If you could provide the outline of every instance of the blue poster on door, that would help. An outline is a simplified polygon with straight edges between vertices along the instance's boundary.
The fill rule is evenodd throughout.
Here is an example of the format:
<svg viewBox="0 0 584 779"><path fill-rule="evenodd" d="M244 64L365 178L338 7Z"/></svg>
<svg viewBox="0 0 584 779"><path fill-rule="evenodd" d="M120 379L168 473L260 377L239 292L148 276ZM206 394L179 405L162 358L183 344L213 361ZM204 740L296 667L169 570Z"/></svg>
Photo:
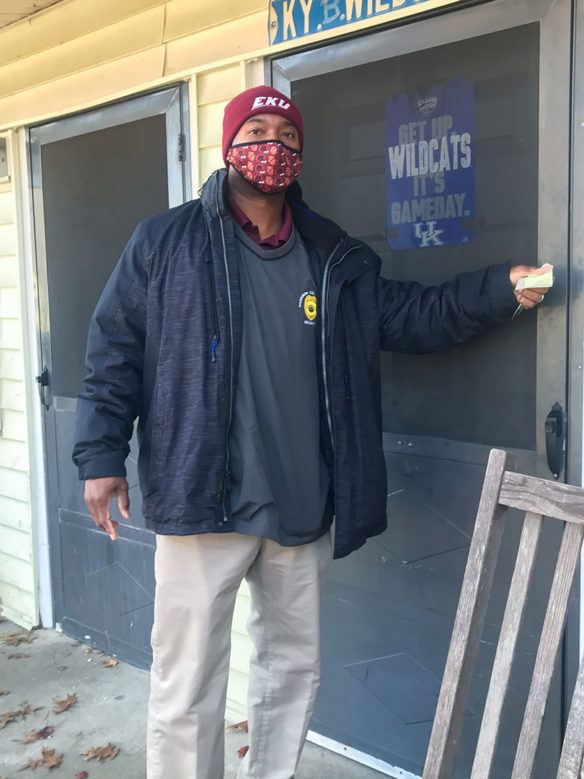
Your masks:
<svg viewBox="0 0 584 779"><path fill-rule="evenodd" d="M474 96L473 83L465 78L442 82L422 92L414 90L393 95L386 103L386 150L388 226L387 239L391 248L398 250L464 244L474 236L475 196Z"/></svg>

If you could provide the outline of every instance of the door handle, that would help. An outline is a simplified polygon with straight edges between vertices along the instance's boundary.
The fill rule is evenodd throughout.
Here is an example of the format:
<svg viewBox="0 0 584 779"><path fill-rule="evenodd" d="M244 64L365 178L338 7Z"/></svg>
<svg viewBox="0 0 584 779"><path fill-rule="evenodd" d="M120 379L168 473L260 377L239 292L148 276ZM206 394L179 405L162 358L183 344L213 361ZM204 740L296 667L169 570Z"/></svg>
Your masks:
<svg viewBox="0 0 584 779"><path fill-rule="evenodd" d="M559 478L564 466L566 435L566 414L559 403L555 402L545 421L546 452L548 465L555 479Z"/></svg>
<svg viewBox="0 0 584 779"><path fill-rule="evenodd" d="M47 367L44 367L41 373L36 377L36 381L38 385L39 394L42 405L46 410L50 409L46 399L46 389L49 385L49 372Z"/></svg>

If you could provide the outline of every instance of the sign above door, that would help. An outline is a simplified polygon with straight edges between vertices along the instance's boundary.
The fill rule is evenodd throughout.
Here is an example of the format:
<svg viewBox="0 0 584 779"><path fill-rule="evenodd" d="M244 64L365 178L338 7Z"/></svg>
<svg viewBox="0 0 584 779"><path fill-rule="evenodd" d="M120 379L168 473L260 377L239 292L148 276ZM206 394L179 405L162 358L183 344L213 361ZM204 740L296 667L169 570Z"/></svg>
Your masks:
<svg viewBox="0 0 584 779"><path fill-rule="evenodd" d="M376 24L417 14L461 2L461 0L270 0L268 25L270 45L288 42L348 25L362 27L372 23Z"/></svg>

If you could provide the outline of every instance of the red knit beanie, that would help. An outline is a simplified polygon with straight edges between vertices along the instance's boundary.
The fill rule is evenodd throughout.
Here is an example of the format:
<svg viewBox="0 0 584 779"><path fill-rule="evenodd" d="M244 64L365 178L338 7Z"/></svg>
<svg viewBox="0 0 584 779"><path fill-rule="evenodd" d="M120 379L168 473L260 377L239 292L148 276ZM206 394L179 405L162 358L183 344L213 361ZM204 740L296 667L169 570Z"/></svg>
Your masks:
<svg viewBox="0 0 584 779"><path fill-rule="evenodd" d="M226 157L234 137L242 125L251 115L268 113L277 114L289 118L298 131L299 136L300 152L303 147L303 126L301 113L291 100L291 99L272 87L266 86L259 86L247 90L235 96L227 105L224 112L222 144L223 158L227 166Z"/></svg>

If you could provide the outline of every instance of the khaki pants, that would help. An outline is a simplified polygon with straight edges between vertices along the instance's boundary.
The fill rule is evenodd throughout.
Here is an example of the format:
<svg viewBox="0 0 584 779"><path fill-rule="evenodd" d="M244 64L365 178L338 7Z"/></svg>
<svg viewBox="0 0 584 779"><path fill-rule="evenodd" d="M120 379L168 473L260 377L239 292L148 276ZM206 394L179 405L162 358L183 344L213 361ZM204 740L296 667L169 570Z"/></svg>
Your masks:
<svg viewBox="0 0 584 779"><path fill-rule="evenodd" d="M248 581L253 599L248 629L255 646L251 661L248 699L249 751L241 764L238 779L292 779L310 722L320 678L319 595L332 556L330 532L312 544L285 548L270 540L231 533L182 536L157 536L155 617L152 635L153 658L148 723L148 779L224 779L224 719L229 662L231 624L237 591L244 576Z"/></svg>

